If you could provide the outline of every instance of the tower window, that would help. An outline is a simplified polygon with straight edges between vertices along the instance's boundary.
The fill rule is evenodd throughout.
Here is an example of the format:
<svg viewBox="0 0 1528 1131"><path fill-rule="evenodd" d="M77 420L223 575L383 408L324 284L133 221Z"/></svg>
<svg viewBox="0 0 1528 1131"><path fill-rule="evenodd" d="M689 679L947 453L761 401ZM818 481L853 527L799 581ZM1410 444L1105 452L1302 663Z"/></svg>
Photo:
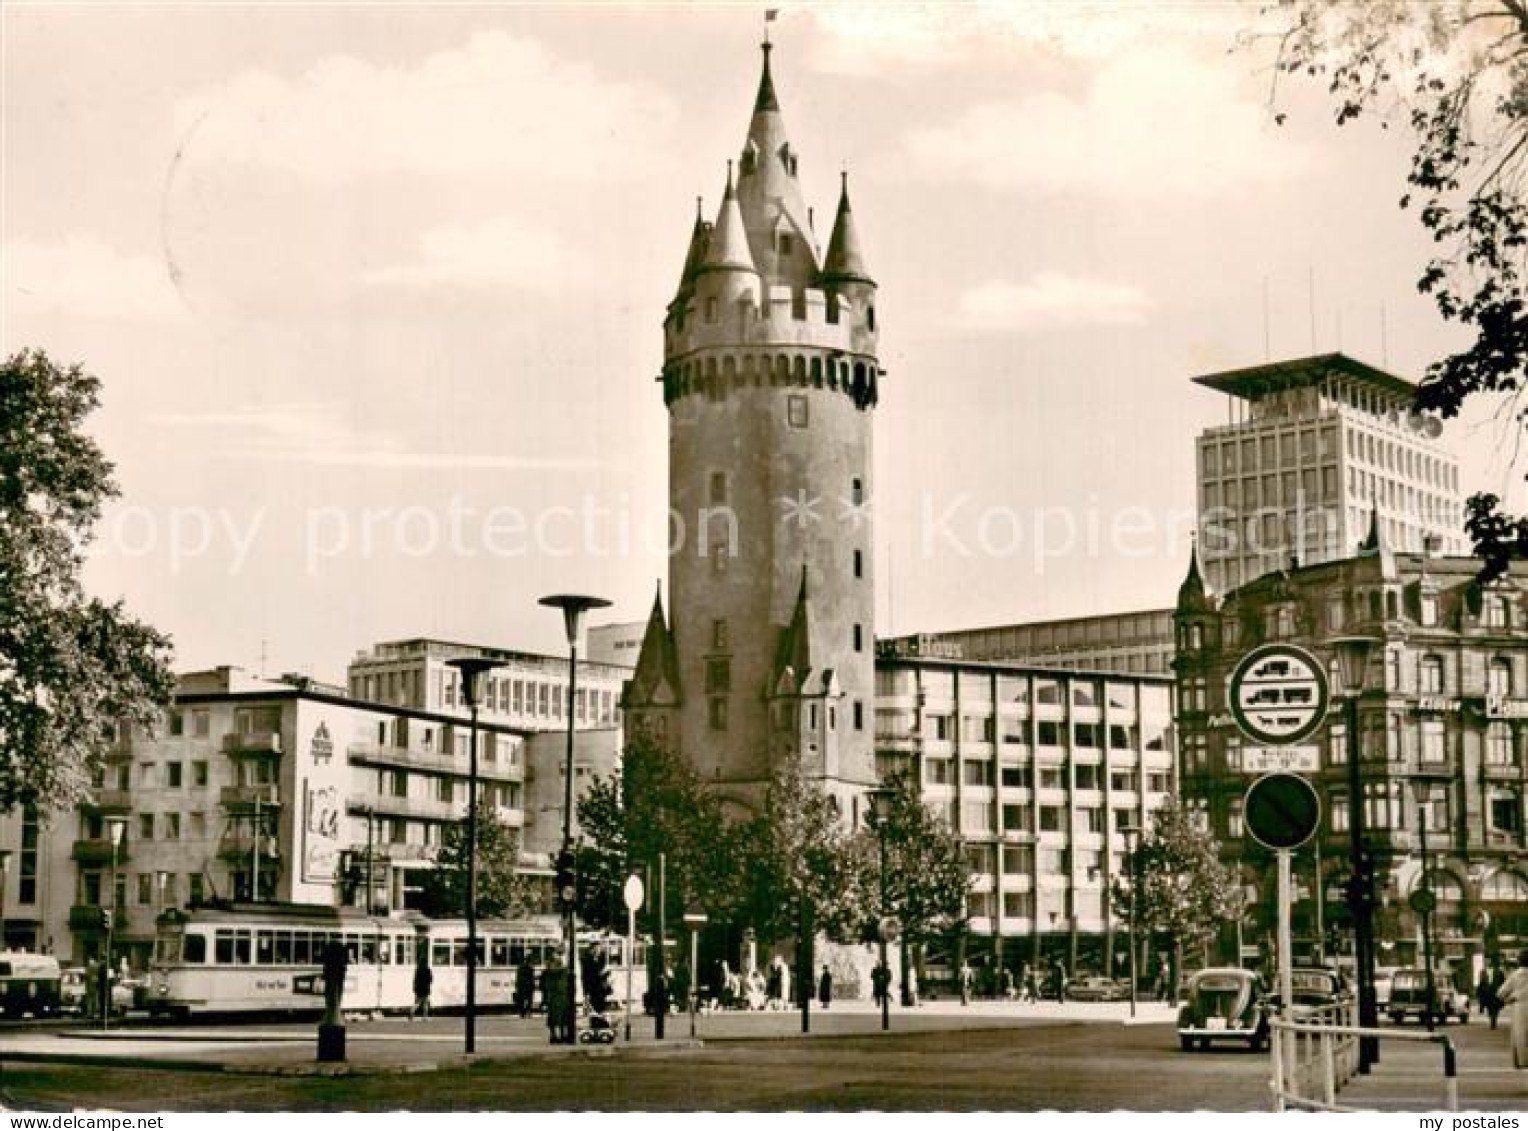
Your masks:
<svg viewBox="0 0 1528 1131"><path fill-rule="evenodd" d="M780 233L778 240L778 252L782 257L791 255L793 248L793 243L792 236L788 233Z"/></svg>
<svg viewBox="0 0 1528 1131"><path fill-rule="evenodd" d="M875 319L875 309L872 304L867 307L867 322L868 328L872 331L876 330Z"/></svg>
<svg viewBox="0 0 1528 1131"><path fill-rule="evenodd" d="M730 651L730 631L728 621L724 619L717 619L712 621L712 634L711 644L714 651Z"/></svg>
<svg viewBox="0 0 1528 1131"><path fill-rule="evenodd" d="M853 551L853 577L858 578L863 578L863 556L860 550Z"/></svg>
<svg viewBox="0 0 1528 1131"><path fill-rule="evenodd" d="M725 692L730 691L730 658L723 657L706 660L706 691L710 693Z"/></svg>
<svg viewBox="0 0 1528 1131"><path fill-rule="evenodd" d="M720 697L714 697L708 700L708 712L710 729L718 731L725 731L727 727L728 716L727 699Z"/></svg>
<svg viewBox="0 0 1528 1131"><path fill-rule="evenodd" d="M805 396L797 395L790 395L787 400L788 422L791 427L804 428L808 427L808 401Z"/></svg>
<svg viewBox="0 0 1528 1131"><path fill-rule="evenodd" d="M856 731L861 731L864 727L864 721L863 700L855 700L853 704L853 726Z"/></svg>
<svg viewBox="0 0 1528 1131"><path fill-rule="evenodd" d="M713 472L710 477L709 484L709 501L713 504L724 504L727 500L727 487L726 474L722 472Z"/></svg>
<svg viewBox="0 0 1528 1131"><path fill-rule="evenodd" d="M852 631L853 645L854 652L859 652L863 650L863 639L862 626L859 624L855 624Z"/></svg>
<svg viewBox="0 0 1528 1131"><path fill-rule="evenodd" d="M851 490L851 500L854 506L861 506L864 502L863 480L857 477L852 479Z"/></svg>

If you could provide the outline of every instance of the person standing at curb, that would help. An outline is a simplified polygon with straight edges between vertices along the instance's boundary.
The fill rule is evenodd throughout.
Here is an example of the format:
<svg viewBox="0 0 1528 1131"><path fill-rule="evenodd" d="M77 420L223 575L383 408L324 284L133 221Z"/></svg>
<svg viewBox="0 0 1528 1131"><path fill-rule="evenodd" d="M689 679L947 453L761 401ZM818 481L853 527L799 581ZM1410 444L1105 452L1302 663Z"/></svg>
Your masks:
<svg viewBox="0 0 1528 1131"><path fill-rule="evenodd" d="M833 980L831 972L827 964L824 964L819 978L818 989L819 1004L825 1010L830 1008L833 994Z"/></svg>
<svg viewBox="0 0 1528 1131"><path fill-rule="evenodd" d="M433 972L425 957L421 956L415 970L413 981L413 989L415 1001L411 1017L428 1019L430 1014L430 999L433 982Z"/></svg>

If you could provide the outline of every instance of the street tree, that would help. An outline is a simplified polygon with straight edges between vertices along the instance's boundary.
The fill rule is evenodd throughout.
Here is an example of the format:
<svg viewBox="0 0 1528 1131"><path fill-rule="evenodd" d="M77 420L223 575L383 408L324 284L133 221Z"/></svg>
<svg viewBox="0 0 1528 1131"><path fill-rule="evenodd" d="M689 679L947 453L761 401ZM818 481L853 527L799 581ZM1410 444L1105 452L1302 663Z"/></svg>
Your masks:
<svg viewBox="0 0 1528 1131"><path fill-rule="evenodd" d="M965 860L962 841L950 825L923 802L915 777L904 771L883 783L890 793L884 827L866 830L859 835L869 840L862 853L871 860L872 872L866 885L876 892L881 881L879 870L880 837L885 837L885 886L888 906L900 923L900 954L904 985L909 964L909 950L937 940L947 941L956 950L968 926L968 897L971 887L971 874Z"/></svg>
<svg viewBox="0 0 1528 1131"><path fill-rule="evenodd" d="M1184 948L1208 943L1225 923L1234 921L1242 912L1243 894L1235 869L1219 860L1219 844L1210 832L1197 826L1189 812L1172 801L1151 813L1151 827L1127 855L1122 871L1114 878L1110 893L1114 914L1122 920L1133 913L1135 923L1168 952L1170 986L1176 995Z"/></svg>
<svg viewBox="0 0 1528 1131"><path fill-rule="evenodd" d="M1277 74L1311 78L1327 84L1339 125L1372 116L1406 131L1412 156L1399 206L1413 212L1436 248L1418 274L1417 289L1430 297L1442 318L1463 330L1462 347L1431 363L1417 396L1417 406L1452 418L1471 397L1490 397L1512 453L1519 451L1528 419L1528 304L1523 251L1528 244L1528 2L1516 0L1286 0L1265 11L1272 24L1248 32L1248 38L1277 37ZM1528 517L1506 513L1498 496L1484 491L1469 498L1466 527L1489 580L1505 571L1509 559L1528 556Z"/></svg>
<svg viewBox="0 0 1528 1131"><path fill-rule="evenodd" d="M764 796L762 810L738 829L742 847L746 906L744 916L762 940L771 940L819 930L838 942L858 941L878 904L872 841L849 834L835 800L817 782L806 777L799 759L785 758L776 766Z"/></svg>
<svg viewBox="0 0 1528 1131"><path fill-rule="evenodd" d="M520 831L501 818L497 810L480 796L477 805L476 854L477 868L477 915L484 918L514 917L540 910L534 882L520 871ZM467 849L467 820L466 816L445 826L435 860L435 867L425 872L420 899L423 912L431 917L454 918L466 916L469 860Z"/></svg>
<svg viewBox="0 0 1528 1131"><path fill-rule="evenodd" d="M77 801L89 786L91 767L108 751L116 724L154 728L173 690L170 638L128 615L122 602L106 603L85 595L79 576L104 503L118 494L111 463L84 430L85 420L99 404L100 381L77 365L61 367L39 350L24 349L0 363L0 813L22 803L59 811Z"/></svg>
<svg viewBox="0 0 1528 1131"><path fill-rule="evenodd" d="M609 775L595 779L576 804L583 843L578 855L582 915L591 926L613 926L611 912L620 913L619 891L630 868L657 868L660 853L664 860L670 922L690 906L703 906L717 920L736 904L738 885L737 843L719 800L705 789L690 764L648 736L639 734L627 741L618 767ZM648 907L655 907L656 891L648 892Z"/></svg>

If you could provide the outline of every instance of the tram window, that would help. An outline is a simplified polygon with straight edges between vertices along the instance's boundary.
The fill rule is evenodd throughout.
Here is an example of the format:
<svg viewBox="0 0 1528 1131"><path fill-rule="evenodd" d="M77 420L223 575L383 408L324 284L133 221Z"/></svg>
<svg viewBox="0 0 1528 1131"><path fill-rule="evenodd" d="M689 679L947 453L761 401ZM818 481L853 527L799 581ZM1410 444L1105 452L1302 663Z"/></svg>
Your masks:
<svg viewBox="0 0 1528 1131"><path fill-rule="evenodd" d="M295 931L292 937L292 960L295 965L308 965L311 960L311 934L306 931Z"/></svg>
<svg viewBox="0 0 1528 1131"><path fill-rule="evenodd" d="M255 965L271 965L274 961L274 934L270 929L256 931L255 936Z"/></svg>
<svg viewBox="0 0 1528 1131"><path fill-rule="evenodd" d="M490 966L504 967L509 965L509 941L501 937L491 938L490 955Z"/></svg>
<svg viewBox="0 0 1528 1131"><path fill-rule="evenodd" d="M292 933L288 931L276 931L274 937L274 952L273 961L278 965L290 965L292 961Z"/></svg>
<svg viewBox="0 0 1528 1131"><path fill-rule="evenodd" d="M377 965L376 940L374 936L363 936L360 941L360 963L367 965Z"/></svg>
<svg viewBox="0 0 1528 1131"><path fill-rule="evenodd" d="M188 964L204 964L206 960L206 937L201 935L194 934L185 936L182 948L182 960Z"/></svg>
<svg viewBox="0 0 1528 1131"><path fill-rule="evenodd" d="M235 951L234 962L239 965L249 965L251 958L251 932L246 929L235 930L234 940L235 944Z"/></svg>
<svg viewBox="0 0 1528 1131"><path fill-rule="evenodd" d="M452 965L464 967L467 965L467 944L465 939L453 940L452 949Z"/></svg>
<svg viewBox="0 0 1528 1131"><path fill-rule="evenodd" d="M220 929L215 932L215 960L218 965L231 965L234 961L234 944L232 930Z"/></svg>
<svg viewBox="0 0 1528 1131"><path fill-rule="evenodd" d="M451 945L448 941L438 940L432 944L431 965L439 967L449 966L451 962Z"/></svg>
<svg viewBox="0 0 1528 1131"><path fill-rule="evenodd" d="M524 960L526 952L526 947L523 941L516 939L509 942L509 964L517 966Z"/></svg>
<svg viewBox="0 0 1528 1131"><path fill-rule="evenodd" d="M344 945L348 962L355 965L359 960L360 950L360 939L358 935L352 932L346 932L343 938Z"/></svg>

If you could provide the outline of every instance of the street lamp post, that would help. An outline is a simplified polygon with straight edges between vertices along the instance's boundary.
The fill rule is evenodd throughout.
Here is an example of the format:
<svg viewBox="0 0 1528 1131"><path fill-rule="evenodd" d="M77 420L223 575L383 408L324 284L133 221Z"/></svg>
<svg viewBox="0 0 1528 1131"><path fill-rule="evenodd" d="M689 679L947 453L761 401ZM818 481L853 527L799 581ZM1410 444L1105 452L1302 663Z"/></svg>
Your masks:
<svg viewBox="0 0 1528 1131"><path fill-rule="evenodd" d="M1135 848L1138 831L1133 825L1121 830L1125 846L1127 865L1130 875L1128 911L1128 963L1130 1015L1133 1019L1137 1014L1138 998L1137 944L1136 939L1137 881L1138 873Z"/></svg>
<svg viewBox="0 0 1528 1131"><path fill-rule="evenodd" d="M560 856L563 861L572 861L572 839L575 724L578 638L584 614L589 610L609 607L611 602L603 598L584 595L559 594L540 598L540 605L559 609L563 614L565 633L569 650L569 676L566 715L567 720L562 840ZM575 901L572 893L559 893L563 905L565 940L568 974L567 1013L564 1031L572 1041L576 1029L578 972L576 946Z"/></svg>
<svg viewBox="0 0 1528 1131"><path fill-rule="evenodd" d="M873 980L879 993L881 1010L881 1027L884 1032L889 1029L890 972L888 962L887 931L890 920L887 890L886 836L890 818L894 791L883 787L869 790L866 794L878 841L879 851L880 919L877 931L879 946L879 969L877 978Z"/></svg>
<svg viewBox="0 0 1528 1131"><path fill-rule="evenodd" d="M1350 852L1351 871L1347 895L1353 918L1355 971L1357 983L1360 1027L1372 1029L1378 1025L1378 1014L1374 983L1373 903L1374 897L1372 866L1365 839L1363 783L1361 760L1359 699L1364 691L1369 655L1377 640L1366 636L1352 636L1333 639L1342 676L1345 699L1345 721L1348 768ZM1359 1043L1359 1072L1366 1073L1379 1059L1378 1040L1373 1037L1361 1037Z"/></svg>
<svg viewBox="0 0 1528 1131"><path fill-rule="evenodd" d="M476 972L478 961L477 919L476 910L477 888L477 846L478 718L477 680L487 671L499 666L495 661L480 657L460 657L447 662L461 674L464 698L470 713L469 780L467 819L467 877L465 906L468 931L465 1014L465 1053L475 1053L476 991ZM367 898L369 903L371 876L367 874ZM370 829L370 817L368 813L368 833ZM371 862L368 850L368 870Z"/></svg>
<svg viewBox="0 0 1528 1131"><path fill-rule="evenodd" d="M1433 960L1432 933L1432 918L1436 897L1430 882L1429 857L1427 839L1427 805L1431 798L1431 783L1414 778L1411 784L1418 811L1421 865L1420 882L1412 897L1414 907L1422 915L1426 1001L1424 1014L1427 1030L1433 1031L1437 993Z"/></svg>
<svg viewBox="0 0 1528 1131"><path fill-rule="evenodd" d="M106 902L108 903L105 922L105 949L101 982L103 998L101 1016L103 1030L109 1028L114 977L113 959L116 906L116 893L120 846L127 827L127 819L123 816L109 816L103 819L103 826L111 845L111 864Z"/></svg>

